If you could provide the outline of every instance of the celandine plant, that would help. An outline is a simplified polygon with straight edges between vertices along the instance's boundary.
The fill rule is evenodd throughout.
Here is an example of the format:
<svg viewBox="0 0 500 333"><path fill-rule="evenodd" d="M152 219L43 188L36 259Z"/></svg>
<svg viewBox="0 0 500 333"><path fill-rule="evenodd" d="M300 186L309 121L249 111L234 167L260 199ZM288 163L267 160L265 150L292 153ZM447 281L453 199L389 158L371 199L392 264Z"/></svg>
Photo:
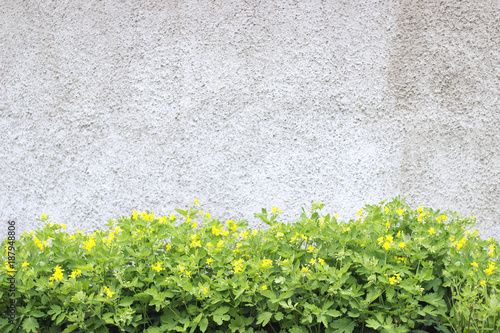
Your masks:
<svg viewBox="0 0 500 333"><path fill-rule="evenodd" d="M496 332L500 326L499 279L497 264L498 246L494 239L481 240L473 226L475 218L463 218L452 212L443 213L426 208L411 209L398 197L391 201L367 206L358 212L359 219L341 222L336 215L320 214L324 204L314 203L309 213L304 210L297 222L288 224L280 222L277 208L254 215L270 226L266 230L248 228L246 220L222 222L197 208L198 202L186 210L177 210L177 215L156 217L150 212L134 212L132 216L108 221L108 231L67 234L63 224L49 223L49 216L43 215L44 228L24 234L16 244L16 262L15 273L2 265L0 277L0 313L6 314L0 321L0 332L55 332L283 332L298 333L331 332ZM17 309L16 324L8 323L10 274L15 274ZM3 260L8 261L2 250Z"/></svg>

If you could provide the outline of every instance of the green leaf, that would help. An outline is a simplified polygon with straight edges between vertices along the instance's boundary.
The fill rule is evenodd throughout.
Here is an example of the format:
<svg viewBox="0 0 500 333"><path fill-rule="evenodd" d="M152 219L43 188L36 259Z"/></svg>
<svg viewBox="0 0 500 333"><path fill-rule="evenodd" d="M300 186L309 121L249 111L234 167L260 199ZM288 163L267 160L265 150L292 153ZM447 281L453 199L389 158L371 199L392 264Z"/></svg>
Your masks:
<svg viewBox="0 0 500 333"><path fill-rule="evenodd" d="M32 310L34 311L30 311L30 316L37 317L37 318L42 317L46 316L45 315L44 313L38 310Z"/></svg>
<svg viewBox="0 0 500 333"><path fill-rule="evenodd" d="M208 320L206 317L202 319L199 324L199 327L202 332L205 332L208 326Z"/></svg>
<svg viewBox="0 0 500 333"><path fill-rule="evenodd" d="M78 328L78 324L72 324L68 326L62 333L69 333L73 331Z"/></svg>
<svg viewBox="0 0 500 333"><path fill-rule="evenodd" d="M442 282L440 278L436 278L434 279L427 284L428 288L425 289L430 289L432 286L433 291L436 292L438 291L440 286L441 286Z"/></svg>
<svg viewBox="0 0 500 333"><path fill-rule="evenodd" d="M336 333L352 333L356 325L356 323L350 319L347 318L343 318L332 322L331 327L332 327L337 329Z"/></svg>
<svg viewBox="0 0 500 333"><path fill-rule="evenodd" d="M381 325L376 319L372 318L368 318L366 321L366 326L374 329L378 329Z"/></svg>
<svg viewBox="0 0 500 333"><path fill-rule="evenodd" d="M296 325L294 326L290 329L289 330L290 333L308 333L308 331L304 328L302 326L298 326Z"/></svg>
<svg viewBox="0 0 500 333"><path fill-rule="evenodd" d="M38 321L34 318L30 317L30 318L25 319L22 326L27 332L36 332L39 326Z"/></svg>
<svg viewBox="0 0 500 333"><path fill-rule="evenodd" d="M193 333L198 325L198 324L202 318L203 317L203 313L199 313L198 316L193 319L191 327L191 331L189 332Z"/></svg>
<svg viewBox="0 0 500 333"><path fill-rule="evenodd" d="M110 318L114 315L111 313L105 313L102 317L103 320L108 324L114 324L114 322L113 318Z"/></svg>
<svg viewBox="0 0 500 333"><path fill-rule="evenodd" d="M277 321L281 321L284 318L283 313L279 312L278 312L274 314L274 316Z"/></svg>
<svg viewBox="0 0 500 333"><path fill-rule="evenodd" d="M214 311L213 315L213 319L218 325L222 325L223 323L223 321L228 321L230 318L230 316L226 315L230 308L227 306L223 306Z"/></svg>
<svg viewBox="0 0 500 333"><path fill-rule="evenodd" d="M270 290L263 290L259 292L266 297L271 299L272 301L276 301L276 297L275 293Z"/></svg>
<svg viewBox="0 0 500 333"><path fill-rule="evenodd" d="M56 315L60 313L61 312L61 308L57 305L51 305L51 310L48 311L48 314L56 314Z"/></svg>
<svg viewBox="0 0 500 333"><path fill-rule="evenodd" d="M230 308L228 306L224 306L222 307L221 307L217 309L212 313L215 315L222 315L228 312Z"/></svg>
<svg viewBox="0 0 500 333"><path fill-rule="evenodd" d="M125 307L129 306L134 302L135 298L133 297L126 297L124 298L120 301L119 305Z"/></svg>
<svg viewBox="0 0 500 333"><path fill-rule="evenodd" d="M184 217L186 218L188 214L188 212L184 210L179 209L175 209L176 211Z"/></svg>
<svg viewBox="0 0 500 333"><path fill-rule="evenodd" d="M389 287L388 288L386 291L387 298L388 300L392 300L395 294L395 290L393 288Z"/></svg>
<svg viewBox="0 0 500 333"><path fill-rule="evenodd" d="M324 313L327 315L336 318L334 317L339 317L343 314L339 311L335 310L328 310Z"/></svg>
<svg viewBox="0 0 500 333"><path fill-rule="evenodd" d="M59 325L64 319L66 315L64 314L66 313L61 313L57 318L57 320L55 322L56 325Z"/></svg>
<svg viewBox="0 0 500 333"><path fill-rule="evenodd" d="M420 297L418 297L418 300L426 302L438 308L445 308L446 306L446 304L444 300L439 294L435 293L429 293L431 294L426 294Z"/></svg>
<svg viewBox="0 0 500 333"><path fill-rule="evenodd" d="M258 315L256 325L262 324L262 326L268 325L267 324L270 320L272 316L272 313L270 312L263 312Z"/></svg>

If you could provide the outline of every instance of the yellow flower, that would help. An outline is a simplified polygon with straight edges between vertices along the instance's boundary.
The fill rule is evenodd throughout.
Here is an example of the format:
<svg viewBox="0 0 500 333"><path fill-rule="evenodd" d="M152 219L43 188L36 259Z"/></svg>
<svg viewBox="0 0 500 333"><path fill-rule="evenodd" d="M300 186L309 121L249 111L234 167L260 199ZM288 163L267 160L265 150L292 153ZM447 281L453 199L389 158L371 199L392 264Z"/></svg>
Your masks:
<svg viewBox="0 0 500 333"><path fill-rule="evenodd" d="M436 219L437 222L440 223L443 221L446 221L447 220L447 216L445 215L443 215L437 218Z"/></svg>
<svg viewBox="0 0 500 333"><path fill-rule="evenodd" d="M405 242L401 242L398 246L402 249L406 246L406 243Z"/></svg>
<svg viewBox="0 0 500 333"><path fill-rule="evenodd" d="M397 214L401 216L403 215L404 211L403 209L399 209L395 211L397 212Z"/></svg>
<svg viewBox="0 0 500 333"><path fill-rule="evenodd" d="M196 229L197 228L197 224L195 220L194 223L192 225L192 229Z"/></svg>
<svg viewBox="0 0 500 333"><path fill-rule="evenodd" d="M488 267L485 271L486 274L491 275L493 274L493 271L495 267L495 263L490 260L488 266Z"/></svg>
<svg viewBox="0 0 500 333"><path fill-rule="evenodd" d="M112 297L114 293L115 292L113 292L109 289L110 288L106 286L105 285L104 290L106 293L108 298Z"/></svg>
<svg viewBox="0 0 500 333"><path fill-rule="evenodd" d="M474 262L470 264L472 265L472 266L476 268L478 267L478 264L475 262Z"/></svg>
<svg viewBox="0 0 500 333"><path fill-rule="evenodd" d="M63 278L63 273L61 273L65 270L62 270L60 266L56 266L55 271L52 278L55 280L62 280Z"/></svg>
<svg viewBox="0 0 500 333"><path fill-rule="evenodd" d="M481 286L485 286L486 285L486 281L485 280L481 280L480 283Z"/></svg>
<svg viewBox="0 0 500 333"><path fill-rule="evenodd" d="M158 261L155 265L152 265L152 268L158 272L160 272L162 269L161 264L162 263Z"/></svg>
<svg viewBox="0 0 500 333"><path fill-rule="evenodd" d="M389 207L386 206L384 209L384 213L387 214L389 211L390 210Z"/></svg>
<svg viewBox="0 0 500 333"><path fill-rule="evenodd" d="M319 265L324 265L325 261L324 260L320 258L319 260L318 258L318 262L321 264Z"/></svg>
<svg viewBox="0 0 500 333"><path fill-rule="evenodd" d="M242 245L242 243L237 243L237 246L235 250L232 251L234 252L241 253L241 250L239 249Z"/></svg>
<svg viewBox="0 0 500 333"><path fill-rule="evenodd" d="M209 266L213 261L213 259L212 258L208 258L206 261L206 262Z"/></svg>
<svg viewBox="0 0 500 333"><path fill-rule="evenodd" d="M206 245L208 248L213 247L213 244L210 242L209 241Z"/></svg>
<svg viewBox="0 0 500 333"><path fill-rule="evenodd" d="M417 209L418 212L422 212L423 210L422 206L419 206Z"/></svg>
<svg viewBox="0 0 500 333"><path fill-rule="evenodd" d="M262 290L267 290L268 289L266 285L263 285L262 288Z"/></svg>
<svg viewBox="0 0 500 333"><path fill-rule="evenodd" d="M81 276L82 272L81 270L77 269L78 270L73 270L70 276L73 278L75 278Z"/></svg>
<svg viewBox="0 0 500 333"><path fill-rule="evenodd" d="M208 290L204 287L201 287L202 291L204 295L207 294Z"/></svg>
<svg viewBox="0 0 500 333"><path fill-rule="evenodd" d="M201 247L201 241L199 240L197 241L193 241L190 243L190 247L194 248L197 247Z"/></svg>
<svg viewBox="0 0 500 333"><path fill-rule="evenodd" d="M350 231L350 227L346 228L343 228L343 233L348 232L346 231Z"/></svg>
<svg viewBox="0 0 500 333"><path fill-rule="evenodd" d="M90 252L92 248L93 247L97 244L96 243L95 241L91 236L88 240L83 243L84 247Z"/></svg>
<svg viewBox="0 0 500 333"><path fill-rule="evenodd" d="M172 247L173 246L169 243L167 244L166 245L167 251L171 249Z"/></svg>
<svg viewBox="0 0 500 333"><path fill-rule="evenodd" d="M264 268L268 268L272 266L272 260L268 259L263 259L262 264L262 265Z"/></svg>
<svg viewBox="0 0 500 333"><path fill-rule="evenodd" d="M457 251L461 249L461 247L463 247L465 245L466 241L466 237L464 237L458 242L457 247Z"/></svg>
<svg viewBox="0 0 500 333"><path fill-rule="evenodd" d="M194 201L195 205L199 206L199 200L198 199L194 199Z"/></svg>
<svg viewBox="0 0 500 333"><path fill-rule="evenodd" d="M223 241L221 240L217 243L217 247L220 248L224 247L223 246Z"/></svg>
<svg viewBox="0 0 500 333"><path fill-rule="evenodd" d="M400 263L402 261L404 263L406 263L406 258L404 257L400 257L394 256L394 258L398 260L397 263Z"/></svg>
<svg viewBox="0 0 500 333"><path fill-rule="evenodd" d="M275 205L272 209L272 213L274 214L278 213L279 214L281 213L281 209L280 211Z"/></svg>
<svg viewBox="0 0 500 333"><path fill-rule="evenodd" d="M255 236L258 234L258 230L252 230L252 235Z"/></svg>
<svg viewBox="0 0 500 333"><path fill-rule="evenodd" d="M386 241L391 242L393 241L393 236L391 235L387 235L386 237Z"/></svg>
<svg viewBox="0 0 500 333"><path fill-rule="evenodd" d="M313 258L311 258L310 263L313 264L317 261Z"/></svg>
<svg viewBox="0 0 500 333"><path fill-rule="evenodd" d="M489 250L488 254L489 256L493 256L494 254L495 246L493 245L489 245Z"/></svg>
<svg viewBox="0 0 500 333"><path fill-rule="evenodd" d="M431 235L435 234L435 232L434 228L430 228L428 231L430 234Z"/></svg>
<svg viewBox="0 0 500 333"><path fill-rule="evenodd" d="M5 262L5 266L7 271L7 275L8 274L12 276L15 272L15 271L8 262Z"/></svg>
<svg viewBox="0 0 500 333"><path fill-rule="evenodd" d="M22 265L23 268L28 266L30 264L26 262L25 261Z"/></svg>
<svg viewBox="0 0 500 333"><path fill-rule="evenodd" d="M386 250L388 250L390 247L390 243L386 242L385 242L383 246L385 249Z"/></svg>
<svg viewBox="0 0 500 333"><path fill-rule="evenodd" d="M303 267L301 270L301 272L305 273L309 271L309 268L307 267Z"/></svg>
<svg viewBox="0 0 500 333"><path fill-rule="evenodd" d="M402 280L400 276L400 274L395 274L393 277L389 278L389 281L391 285L398 283Z"/></svg>
<svg viewBox="0 0 500 333"><path fill-rule="evenodd" d="M246 239L248 236L249 232L247 231L243 232L241 232L240 235L241 238Z"/></svg>
<svg viewBox="0 0 500 333"><path fill-rule="evenodd" d="M314 251L314 247L313 246L309 246L307 249L308 252L310 253Z"/></svg>
<svg viewBox="0 0 500 333"><path fill-rule="evenodd" d="M43 244L36 236L34 239L35 244L42 250L43 250Z"/></svg>
<svg viewBox="0 0 500 333"><path fill-rule="evenodd" d="M384 237L382 236L383 237L379 237L378 240L379 245L381 245L384 241Z"/></svg>
<svg viewBox="0 0 500 333"><path fill-rule="evenodd" d="M137 217L139 213L138 212L134 210L132 216L132 218L133 220L137 220Z"/></svg>
<svg viewBox="0 0 500 333"><path fill-rule="evenodd" d="M211 231L212 229L212 234L216 235L220 235L222 231L222 225L220 229L218 228L214 225L213 224Z"/></svg>
<svg viewBox="0 0 500 333"><path fill-rule="evenodd" d="M232 264L233 266L234 273L237 274L241 273L244 269L243 264L244 264L244 260L242 259L240 259L238 260Z"/></svg>

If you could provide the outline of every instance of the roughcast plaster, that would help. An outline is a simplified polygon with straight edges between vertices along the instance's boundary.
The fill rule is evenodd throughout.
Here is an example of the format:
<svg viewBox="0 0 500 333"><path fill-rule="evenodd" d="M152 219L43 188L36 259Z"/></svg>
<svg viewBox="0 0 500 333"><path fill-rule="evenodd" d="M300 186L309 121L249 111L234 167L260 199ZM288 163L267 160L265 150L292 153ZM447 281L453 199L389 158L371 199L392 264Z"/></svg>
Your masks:
<svg viewBox="0 0 500 333"><path fill-rule="evenodd" d="M69 231L103 229L105 220L131 214L132 210L151 210L159 214L169 214L198 197L204 210L224 219L246 218L255 225L254 213L276 205L283 210L283 220L292 221L300 214L300 208L320 199L326 205L325 210L349 219L359 207L401 194L410 204L457 210L466 215L475 214L482 234L499 238L498 209L500 205L500 113L497 106L500 87L500 10L498 1L359 1L268 1L217 0L211 1L114 1L40 1L2 0L0 7L0 221L17 220L17 233L37 227L39 214L48 213L55 222L66 223ZM0 229L0 238L5 238L7 227Z"/></svg>

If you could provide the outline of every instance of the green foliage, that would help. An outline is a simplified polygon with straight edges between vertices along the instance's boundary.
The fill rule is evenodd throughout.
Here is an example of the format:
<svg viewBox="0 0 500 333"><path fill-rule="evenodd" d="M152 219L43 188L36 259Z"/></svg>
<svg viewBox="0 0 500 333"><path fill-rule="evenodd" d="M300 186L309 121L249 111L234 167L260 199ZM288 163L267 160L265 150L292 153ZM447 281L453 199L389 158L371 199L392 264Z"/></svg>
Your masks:
<svg viewBox="0 0 500 333"><path fill-rule="evenodd" d="M453 212L442 212L420 207L414 210L398 197L391 201L367 206L358 212L359 218L345 222L339 221L337 215L322 214L323 203L314 203L309 213L304 210L296 223L279 222L280 211L275 208L255 215L268 225L267 229L251 230L245 220L222 222L197 209L197 202L187 210L176 210L178 215L155 217L151 212L134 212L132 216L108 221L108 231L67 234L64 225L50 222L48 216L42 215L43 228L22 235L15 245L15 270L17 313L15 325L0 319L0 332L55 332L248 332L253 333L276 332L304 333L323 332L425 332L430 328L435 332L492 332L499 328L500 303L496 296L499 290L499 278L497 266L498 247L495 239L481 240L473 226L475 218L464 218ZM6 264L0 268L0 311L6 319L10 303L10 277L7 264L8 252L2 251L2 258ZM8 250L7 239L2 245Z"/></svg>

